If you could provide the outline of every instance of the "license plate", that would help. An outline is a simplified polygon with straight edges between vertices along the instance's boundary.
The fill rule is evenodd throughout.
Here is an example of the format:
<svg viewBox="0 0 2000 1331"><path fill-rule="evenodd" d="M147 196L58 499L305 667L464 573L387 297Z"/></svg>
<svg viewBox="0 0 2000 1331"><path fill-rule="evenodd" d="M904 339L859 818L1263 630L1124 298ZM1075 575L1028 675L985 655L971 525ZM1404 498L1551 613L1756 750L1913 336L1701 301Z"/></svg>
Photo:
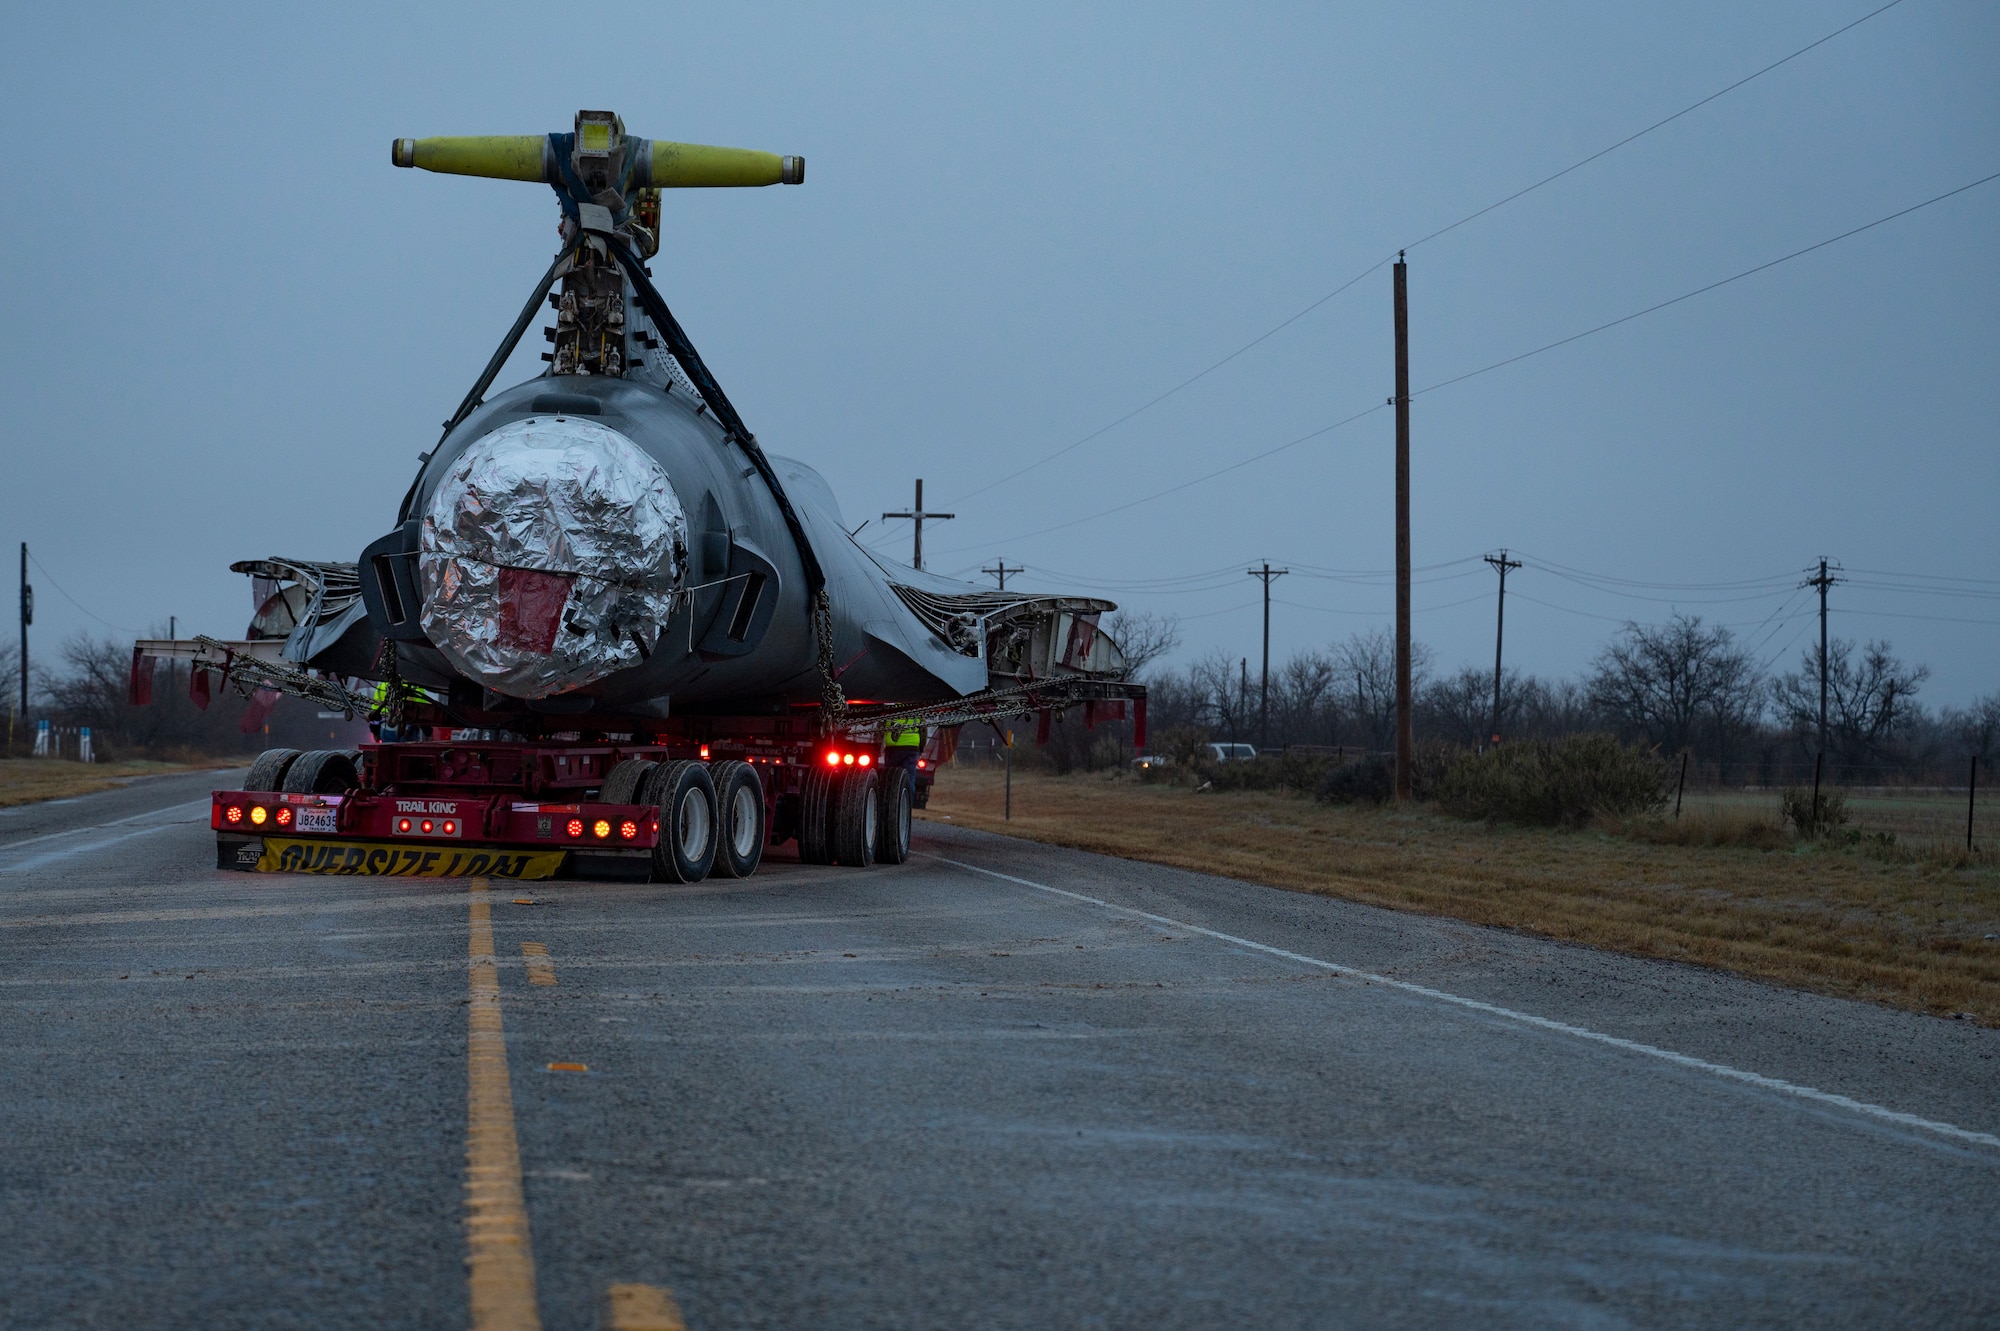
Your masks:
<svg viewBox="0 0 2000 1331"><path fill-rule="evenodd" d="M301 808L297 811L296 830L300 832L327 833L337 832L337 810L330 808Z"/></svg>

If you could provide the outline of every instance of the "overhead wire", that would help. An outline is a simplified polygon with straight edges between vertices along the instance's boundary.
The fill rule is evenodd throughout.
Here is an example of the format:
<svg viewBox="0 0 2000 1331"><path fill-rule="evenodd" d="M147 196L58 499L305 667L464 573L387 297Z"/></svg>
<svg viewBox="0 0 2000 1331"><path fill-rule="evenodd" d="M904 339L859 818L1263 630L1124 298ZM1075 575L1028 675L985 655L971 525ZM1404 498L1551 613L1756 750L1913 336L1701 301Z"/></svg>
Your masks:
<svg viewBox="0 0 2000 1331"><path fill-rule="evenodd" d="M114 623L97 614L86 607L60 585L32 553L28 553L28 561L58 593L74 607L88 617L108 627L127 633L139 634L145 631Z"/></svg>
<svg viewBox="0 0 2000 1331"><path fill-rule="evenodd" d="M1183 391L1312 313L1407 251L1415 249L1522 198L1634 142L1769 73L1904 2L1891 0L1883 5L1713 93L1565 167L1476 210L1409 243L1404 244L1233 351L1105 425L1015 471L957 496L951 503L962 502L1011 481L1077 449Z"/></svg>
<svg viewBox="0 0 2000 1331"><path fill-rule="evenodd" d="M1416 390L1412 399L1510 366L1676 305L1891 222L1999 179L2000 172L1995 172L1797 250L1613 320ZM1091 522L1155 501L1271 457L1359 421L1387 408L1383 402L1263 451L1194 478L1107 509L1004 538L1003 542L1023 540ZM949 547L953 553L976 546Z"/></svg>

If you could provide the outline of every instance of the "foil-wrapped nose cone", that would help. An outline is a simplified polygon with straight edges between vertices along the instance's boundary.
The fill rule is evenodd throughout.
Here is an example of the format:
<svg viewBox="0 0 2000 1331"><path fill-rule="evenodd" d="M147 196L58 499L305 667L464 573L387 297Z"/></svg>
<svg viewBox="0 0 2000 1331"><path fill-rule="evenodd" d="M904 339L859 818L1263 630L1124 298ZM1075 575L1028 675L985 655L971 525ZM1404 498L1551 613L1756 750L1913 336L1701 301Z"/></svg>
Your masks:
<svg viewBox="0 0 2000 1331"><path fill-rule="evenodd" d="M424 633L455 666L499 693L530 699L564 693L640 663L651 654L670 615L685 565L685 514L664 470L625 436L594 421L541 416L513 423L480 438L455 460L435 490L424 516L419 555Z"/></svg>

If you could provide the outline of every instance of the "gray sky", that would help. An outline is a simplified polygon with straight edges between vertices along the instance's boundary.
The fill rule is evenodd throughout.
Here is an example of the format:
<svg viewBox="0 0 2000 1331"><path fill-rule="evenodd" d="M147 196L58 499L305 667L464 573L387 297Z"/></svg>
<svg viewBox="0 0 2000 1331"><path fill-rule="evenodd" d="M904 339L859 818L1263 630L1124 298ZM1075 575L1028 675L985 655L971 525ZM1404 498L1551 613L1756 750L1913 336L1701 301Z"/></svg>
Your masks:
<svg viewBox="0 0 2000 1331"><path fill-rule="evenodd" d="M72 633L165 625L236 636L250 603L230 560L272 554L348 559L389 527L407 480L548 262L557 210L546 188L393 170L392 136L564 130L578 106L619 110L633 133L806 155L804 188L670 195L658 276L677 313L765 445L822 468L853 523L908 504L912 477L958 519L927 532L931 568L973 576L997 555L1037 570L1021 583L1105 590L1128 606L1184 615L1187 648L1256 655L1256 559L1301 569L1277 583L1273 657L1389 620L1388 586L1306 573L1391 566L1393 414L1386 410L1163 499L1096 516L1382 403L1393 389L1387 267L1182 392L1003 488L971 492L1098 429L1234 350L1395 250L1748 74L1872 9L1875 3L1758 5L730 7L726 13L646 6L11 7L0 31L7 312L0 355L8 411L0 540L38 558L38 655ZM1641 584L1751 584L1718 590L1582 584L1534 566L1509 578L1509 664L1574 674L1621 619L1695 610L1793 664L1810 625L1789 581L1822 552L1854 569L1999 581L2000 180L1726 288L1414 402L1415 549L1419 632L1446 666L1491 662L1493 573L1470 559L1504 544L1537 562ZM1588 167L1410 253L1413 383L1419 389L1696 288L2000 170L2000 8L1959 0L1912 0ZM1929 702L1960 701L2000 685L2000 581L1973 596L1837 587L1837 635L1886 638L1935 670ZM907 523L861 535L907 557ZM538 370L535 332L503 382Z"/></svg>

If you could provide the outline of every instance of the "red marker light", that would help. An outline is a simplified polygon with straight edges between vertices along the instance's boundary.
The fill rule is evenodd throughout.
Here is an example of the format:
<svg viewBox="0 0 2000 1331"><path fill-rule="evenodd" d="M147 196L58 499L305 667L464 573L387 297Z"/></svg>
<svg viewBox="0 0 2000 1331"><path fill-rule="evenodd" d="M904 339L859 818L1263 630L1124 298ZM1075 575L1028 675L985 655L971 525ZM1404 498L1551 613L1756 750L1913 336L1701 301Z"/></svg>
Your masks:
<svg viewBox="0 0 2000 1331"><path fill-rule="evenodd" d="M294 819L294 811L288 806L284 806L277 809L274 816L276 824L280 827L289 827Z"/></svg>
<svg viewBox="0 0 2000 1331"><path fill-rule="evenodd" d="M827 763L831 766L838 766L840 762L840 755L835 752L829 751L826 756Z"/></svg>
<svg viewBox="0 0 2000 1331"><path fill-rule="evenodd" d="M927 766L926 760L918 759L916 765L919 770L925 769Z"/></svg>
<svg viewBox="0 0 2000 1331"><path fill-rule="evenodd" d="M845 764L852 765L855 761L855 755L851 753L842 755L842 760Z"/></svg>
<svg viewBox="0 0 2000 1331"><path fill-rule="evenodd" d="M430 834L433 830L433 824L431 820L425 818L420 825L420 831L424 834Z"/></svg>
<svg viewBox="0 0 2000 1331"><path fill-rule="evenodd" d="M442 825L443 834L449 836L456 834L457 828L455 821L451 820L446 820Z"/></svg>
<svg viewBox="0 0 2000 1331"><path fill-rule="evenodd" d="M411 819L403 818L398 820L396 827L397 832L402 833L407 833L411 831L412 827Z"/></svg>
<svg viewBox="0 0 2000 1331"><path fill-rule="evenodd" d="M870 765L872 760L871 755L863 753L858 757L858 765L865 767Z"/></svg>
<svg viewBox="0 0 2000 1331"><path fill-rule="evenodd" d="M635 839L638 834L638 827L635 821L625 820L619 826L619 834L622 839L629 840Z"/></svg>
<svg viewBox="0 0 2000 1331"><path fill-rule="evenodd" d="M567 835L573 838L581 838L584 833L584 823L579 819L573 818L567 822L565 830Z"/></svg>
<svg viewBox="0 0 2000 1331"><path fill-rule="evenodd" d="M225 821L232 824L237 824L241 822L244 815L241 806L228 806L224 812Z"/></svg>
<svg viewBox="0 0 2000 1331"><path fill-rule="evenodd" d="M710 758L710 747L706 744L700 745L699 754L700 759L705 761Z"/></svg>
<svg viewBox="0 0 2000 1331"><path fill-rule="evenodd" d="M592 831L595 836L600 839L609 838L612 828L608 820L600 819L593 824Z"/></svg>

